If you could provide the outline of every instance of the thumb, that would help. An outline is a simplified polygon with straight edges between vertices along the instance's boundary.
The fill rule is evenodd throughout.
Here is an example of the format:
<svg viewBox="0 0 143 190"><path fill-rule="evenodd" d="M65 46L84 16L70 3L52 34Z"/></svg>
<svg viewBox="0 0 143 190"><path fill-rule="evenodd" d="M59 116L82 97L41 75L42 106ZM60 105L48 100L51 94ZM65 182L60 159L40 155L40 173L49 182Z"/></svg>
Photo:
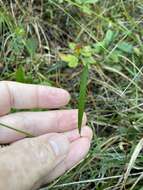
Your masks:
<svg viewBox="0 0 143 190"><path fill-rule="evenodd" d="M50 135L46 135L30 139L26 139L17 142L8 147L0 149L0 172L0 178L1 180L0 185L0 189L15 190L15 189L26 190L36 189L38 187L42 185L42 181L57 164L63 160L68 152L69 146L69 142L67 138L63 135L61 134L52 134Z"/></svg>

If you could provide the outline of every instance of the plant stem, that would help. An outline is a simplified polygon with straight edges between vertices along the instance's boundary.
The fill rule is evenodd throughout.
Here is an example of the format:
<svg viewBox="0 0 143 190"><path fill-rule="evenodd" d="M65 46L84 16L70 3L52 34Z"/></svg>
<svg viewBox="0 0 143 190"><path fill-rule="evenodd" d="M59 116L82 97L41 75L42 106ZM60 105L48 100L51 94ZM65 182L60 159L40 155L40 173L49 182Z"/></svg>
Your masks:
<svg viewBox="0 0 143 190"><path fill-rule="evenodd" d="M0 127L4 127L15 131L22 134L26 135L26 137L33 137L35 136L27 132L13 127L2 123L0 123Z"/></svg>

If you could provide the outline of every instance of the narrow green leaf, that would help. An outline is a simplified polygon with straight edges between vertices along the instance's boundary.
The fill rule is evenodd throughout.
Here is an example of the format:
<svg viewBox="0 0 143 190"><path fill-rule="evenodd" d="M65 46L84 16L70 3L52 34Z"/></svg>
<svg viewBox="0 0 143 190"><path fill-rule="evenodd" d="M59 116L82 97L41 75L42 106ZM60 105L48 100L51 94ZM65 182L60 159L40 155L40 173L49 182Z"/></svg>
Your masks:
<svg viewBox="0 0 143 190"><path fill-rule="evenodd" d="M80 134L81 132L81 128L83 116L85 106L86 96L87 85L88 79L88 73L89 75L88 69L88 65L86 65L85 67L84 65L83 71L81 75L80 84L80 90L78 104L78 128Z"/></svg>
<svg viewBox="0 0 143 190"><path fill-rule="evenodd" d="M15 131L22 134L26 135L26 137L33 137L35 136L27 132L13 127L2 123L0 123L0 127L4 127Z"/></svg>
<svg viewBox="0 0 143 190"><path fill-rule="evenodd" d="M114 38L115 34L115 32L113 32L113 31L109 29L106 33L105 38L103 40L107 48L109 45L110 45Z"/></svg>
<svg viewBox="0 0 143 190"><path fill-rule="evenodd" d="M120 42L118 45L118 49L119 49L124 52L127 53L131 54L133 51L133 45L127 42Z"/></svg>
<svg viewBox="0 0 143 190"><path fill-rule="evenodd" d="M17 82L25 82L25 72L23 67L21 66L16 70L15 77Z"/></svg>

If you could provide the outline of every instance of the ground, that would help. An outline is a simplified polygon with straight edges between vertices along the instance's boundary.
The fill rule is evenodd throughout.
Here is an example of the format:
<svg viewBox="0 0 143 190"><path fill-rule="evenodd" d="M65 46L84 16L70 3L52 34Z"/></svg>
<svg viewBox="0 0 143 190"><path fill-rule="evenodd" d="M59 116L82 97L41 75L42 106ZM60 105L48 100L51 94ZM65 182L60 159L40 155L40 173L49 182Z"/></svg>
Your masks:
<svg viewBox="0 0 143 190"><path fill-rule="evenodd" d="M71 94L72 99L68 107L77 108L77 102L79 94L79 87L81 71L87 62L90 64L87 91L86 110L88 117L88 125L93 129L94 135L91 149L86 159L59 179L50 184L48 189L99 190L117 190L122 189L139 190L143 190L143 122L143 62L143 0L137 0L58 0L16 1L0 0L0 72L1 80L13 80L21 82L48 85L60 87L67 89ZM63 55L71 58L68 62L63 60ZM78 61L73 58L78 57Z"/></svg>

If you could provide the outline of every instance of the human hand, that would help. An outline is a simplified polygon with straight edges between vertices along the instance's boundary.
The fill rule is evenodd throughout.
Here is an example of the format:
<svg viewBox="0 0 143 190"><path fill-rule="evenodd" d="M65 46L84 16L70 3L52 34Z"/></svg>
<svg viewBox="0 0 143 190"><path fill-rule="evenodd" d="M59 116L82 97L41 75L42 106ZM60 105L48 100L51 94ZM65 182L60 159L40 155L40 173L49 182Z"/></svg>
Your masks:
<svg viewBox="0 0 143 190"><path fill-rule="evenodd" d="M77 110L68 110L36 112L23 112L8 114L11 108L21 109L44 108L58 108L67 104L70 98L68 92L62 89L55 88L37 85L30 85L13 82L6 82L2 81L0 84L0 123L2 123L27 132L35 136L34 138L24 138L24 135L8 128L0 127L0 144L11 143L11 145L0 149L0 190L16 190L14 189L27 190L36 189L43 185L48 183L58 177L78 163L87 153L89 149L92 136L92 132L90 128L85 126L86 122L86 115L83 119L81 137L80 136L77 129Z"/></svg>

